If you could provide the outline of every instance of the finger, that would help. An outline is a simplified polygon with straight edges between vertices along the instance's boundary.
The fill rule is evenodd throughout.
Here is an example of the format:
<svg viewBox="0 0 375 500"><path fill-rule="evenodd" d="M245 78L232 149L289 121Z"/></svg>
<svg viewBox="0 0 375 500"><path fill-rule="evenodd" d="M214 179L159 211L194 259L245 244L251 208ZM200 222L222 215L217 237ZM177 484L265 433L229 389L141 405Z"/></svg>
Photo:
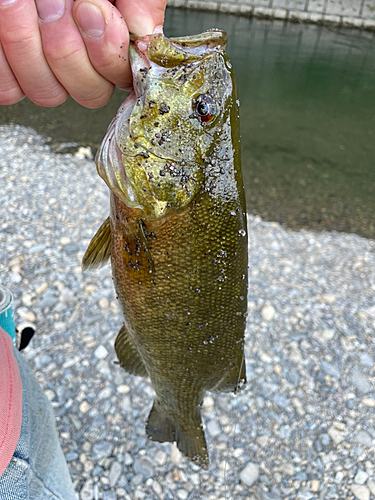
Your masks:
<svg viewBox="0 0 375 500"><path fill-rule="evenodd" d="M118 10L106 0L78 0L74 3L73 10L73 16L81 32L91 63L97 72L120 88L131 88L132 84L132 79L128 56L129 35L127 26L123 18Z"/></svg>
<svg viewBox="0 0 375 500"><path fill-rule="evenodd" d="M9 105L14 104L18 102L24 98L24 94L19 86L17 81L12 71L9 66L2 48L1 43L0 44L0 105Z"/></svg>
<svg viewBox="0 0 375 500"><path fill-rule="evenodd" d="M96 71L91 63L80 33L72 17L72 8L73 0L65 0L65 9L62 17L56 18L50 14L51 0L36 0L40 19L40 29L45 56L53 72L64 87L77 102L88 108L97 108L106 104L114 91L114 85Z"/></svg>
<svg viewBox="0 0 375 500"><path fill-rule="evenodd" d="M0 38L7 61L22 91L35 103L42 106L55 106L62 103L67 97L67 93L54 76L45 59L41 42L35 5L33 0L6 0L0 2Z"/></svg>
<svg viewBox="0 0 375 500"><path fill-rule="evenodd" d="M117 0L115 4L117 8L122 14L129 29L129 32L138 36L142 36L153 33L155 27L163 24L167 0Z"/></svg>

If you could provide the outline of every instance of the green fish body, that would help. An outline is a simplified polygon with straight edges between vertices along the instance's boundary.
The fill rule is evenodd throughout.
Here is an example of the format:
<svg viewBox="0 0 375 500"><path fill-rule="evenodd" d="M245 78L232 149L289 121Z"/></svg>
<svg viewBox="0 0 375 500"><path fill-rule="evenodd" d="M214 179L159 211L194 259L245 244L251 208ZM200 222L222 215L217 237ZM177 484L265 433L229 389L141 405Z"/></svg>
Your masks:
<svg viewBox="0 0 375 500"><path fill-rule="evenodd" d="M168 39L158 29L153 35L134 40L130 48L135 93L130 94L110 126L96 158L99 173L111 190L111 213L91 242L83 260L83 269L103 264L110 256L115 287L124 317L124 324L114 346L121 365L131 374L149 377L157 395L145 428L149 439L174 442L184 454L204 468L208 467L208 452L201 419L201 404L206 391L235 392L245 380L244 343L247 303L247 235L244 193L240 162L238 104L232 68L224 50L227 35L222 31L212 30L193 37Z"/></svg>

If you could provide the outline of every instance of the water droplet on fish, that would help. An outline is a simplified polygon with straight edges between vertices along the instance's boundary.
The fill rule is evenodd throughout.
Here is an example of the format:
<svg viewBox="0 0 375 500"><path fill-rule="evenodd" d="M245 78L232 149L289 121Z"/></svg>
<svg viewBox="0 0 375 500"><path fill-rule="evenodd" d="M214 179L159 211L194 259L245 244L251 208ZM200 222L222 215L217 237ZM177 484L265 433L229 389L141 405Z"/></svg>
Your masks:
<svg viewBox="0 0 375 500"><path fill-rule="evenodd" d="M209 343L207 340L203 340L203 344L206 345Z"/></svg>
<svg viewBox="0 0 375 500"><path fill-rule="evenodd" d="M236 214L235 210L231 210L230 213L230 215L235 216Z"/></svg>
<svg viewBox="0 0 375 500"><path fill-rule="evenodd" d="M246 235L246 231L244 229L240 229L238 232L238 233L240 236L244 236Z"/></svg>
<svg viewBox="0 0 375 500"><path fill-rule="evenodd" d="M198 288L196 288L195 291L196 293L200 293L201 290Z"/></svg>

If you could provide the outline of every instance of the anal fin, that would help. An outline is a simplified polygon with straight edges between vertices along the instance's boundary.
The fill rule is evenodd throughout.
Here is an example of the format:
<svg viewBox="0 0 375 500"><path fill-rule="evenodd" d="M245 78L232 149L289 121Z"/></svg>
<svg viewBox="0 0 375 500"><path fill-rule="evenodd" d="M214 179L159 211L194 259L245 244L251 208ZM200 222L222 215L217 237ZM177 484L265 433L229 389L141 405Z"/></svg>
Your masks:
<svg viewBox="0 0 375 500"><path fill-rule="evenodd" d="M84 271L88 269L98 268L102 266L107 262L110 257L111 230L110 225L110 221L109 216L103 223L92 239L83 257L82 262L82 270Z"/></svg>
<svg viewBox="0 0 375 500"><path fill-rule="evenodd" d="M121 366L130 374L143 377L147 377L148 375L147 371L137 349L134 345L124 325L120 330L115 342L115 350Z"/></svg>
<svg viewBox="0 0 375 500"><path fill-rule="evenodd" d="M178 449L187 457L205 470L208 470L209 464L209 458L207 449L207 445L204 433L202 422L199 413L192 421L187 430L182 429L182 427L161 408L157 399L150 412L146 426L146 433L150 440L161 442L176 442Z"/></svg>

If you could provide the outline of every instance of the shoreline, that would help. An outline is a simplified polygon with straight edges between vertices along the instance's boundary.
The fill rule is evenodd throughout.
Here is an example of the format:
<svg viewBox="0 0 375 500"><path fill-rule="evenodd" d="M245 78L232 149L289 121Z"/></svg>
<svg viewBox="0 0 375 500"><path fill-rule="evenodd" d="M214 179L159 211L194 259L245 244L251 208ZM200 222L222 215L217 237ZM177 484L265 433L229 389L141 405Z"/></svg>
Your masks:
<svg viewBox="0 0 375 500"><path fill-rule="evenodd" d="M168 6L174 8L191 9L232 14L248 17L255 17L265 19L269 19L282 20L296 23L319 24L337 28L344 28L363 29L369 31L375 31L375 17L374 13L364 9L364 1L359 7L357 15L345 15L337 12L336 8L326 9L326 1L323 9L323 1L320 9L314 9L309 10L309 0L305 0L303 8L287 8L284 0L270 0L269 5L265 6L255 0L253 3L247 0L218 0L214 1L196 0L168 0ZM297 4L297 2L288 2L292 4Z"/></svg>

